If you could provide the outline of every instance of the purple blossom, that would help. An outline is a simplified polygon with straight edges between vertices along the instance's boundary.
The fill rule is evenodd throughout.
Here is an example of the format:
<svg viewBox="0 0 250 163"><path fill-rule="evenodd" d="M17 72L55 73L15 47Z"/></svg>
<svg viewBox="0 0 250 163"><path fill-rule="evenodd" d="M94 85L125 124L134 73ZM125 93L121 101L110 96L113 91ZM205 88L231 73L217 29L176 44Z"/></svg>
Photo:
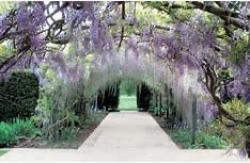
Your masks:
<svg viewBox="0 0 250 163"><path fill-rule="evenodd" d="M132 37L129 38L126 43L127 43L128 48L135 49L137 49L137 42L138 42L137 38L132 36Z"/></svg>
<svg viewBox="0 0 250 163"><path fill-rule="evenodd" d="M232 97L236 97L240 96L244 94L244 86L243 86L241 81L239 80L235 80L228 85L229 93L231 96Z"/></svg>
<svg viewBox="0 0 250 163"><path fill-rule="evenodd" d="M250 85L246 86L245 90L245 94L244 99L245 97L246 102L250 102L250 86L248 86Z"/></svg>
<svg viewBox="0 0 250 163"><path fill-rule="evenodd" d="M179 22L177 23L176 24L174 30L175 33L183 35L187 33L188 31L188 27L185 23Z"/></svg>
<svg viewBox="0 0 250 163"><path fill-rule="evenodd" d="M49 58L50 57L48 61L51 62L52 60L52 65L55 66L56 69L59 69L65 72L67 67L67 66L61 53L57 53L53 54L50 54Z"/></svg>
<svg viewBox="0 0 250 163"><path fill-rule="evenodd" d="M202 101L201 104L201 109L203 113L202 113L204 118L206 121L210 121L215 117L218 112L218 109L216 105L210 101Z"/></svg>
<svg viewBox="0 0 250 163"><path fill-rule="evenodd" d="M17 19L16 17L17 21L17 24L20 30L22 30L26 29L29 24L30 14L28 10L27 9L24 4L21 4L19 10L18 8Z"/></svg>
<svg viewBox="0 0 250 163"><path fill-rule="evenodd" d="M92 40L94 48L94 51L95 49L97 53L102 53L100 52L108 51L112 50L112 43L111 39L112 39L108 34L108 29L107 24L106 24L95 18L92 21L91 32L92 36Z"/></svg>
<svg viewBox="0 0 250 163"><path fill-rule="evenodd" d="M42 5L38 4L37 4L31 13L33 21L33 22L32 24L36 26L39 26L44 24L46 20L46 18L44 14L44 9Z"/></svg>
<svg viewBox="0 0 250 163"><path fill-rule="evenodd" d="M66 77L65 75L66 79L65 80L67 81L76 82L80 80L80 70L78 66L79 65L77 65L73 67L69 67L67 70Z"/></svg>
<svg viewBox="0 0 250 163"><path fill-rule="evenodd" d="M18 37L19 42L26 43L27 45L27 37L29 37L31 50L34 51L35 51L39 50L43 48L44 40L38 36L37 32L42 26L45 22L45 19L44 10L43 6L39 3L34 2L35 4L33 8L32 9L27 6L24 2L20 4L17 15L17 22L18 30L22 32L23 33L19 36Z"/></svg>
<svg viewBox="0 0 250 163"><path fill-rule="evenodd" d="M139 51L141 51L145 54L151 53L152 51L150 47L147 43L140 43L139 45L138 43L139 49Z"/></svg>
<svg viewBox="0 0 250 163"><path fill-rule="evenodd" d="M34 51L41 50L42 49L44 44L44 40L42 39L38 36L32 36L30 37L31 43L31 50Z"/></svg>
<svg viewBox="0 0 250 163"><path fill-rule="evenodd" d="M246 80L250 80L250 55L249 54L245 56L245 60L244 69L243 67L244 74L246 78Z"/></svg>
<svg viewBox="0 0 250 163"><path fill-rule="evenodd" d="M177 62L176 65L177 69L178 68L181 75L184 75L185 69L184 64Z"/></svg>

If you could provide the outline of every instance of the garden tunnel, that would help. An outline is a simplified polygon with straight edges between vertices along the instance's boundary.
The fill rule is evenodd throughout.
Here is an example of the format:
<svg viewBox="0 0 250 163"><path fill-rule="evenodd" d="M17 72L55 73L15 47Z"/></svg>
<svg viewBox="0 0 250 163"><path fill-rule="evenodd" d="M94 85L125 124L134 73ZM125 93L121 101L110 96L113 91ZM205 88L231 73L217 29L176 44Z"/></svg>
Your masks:
<svg viewBox="0 0 250 163"><path fill-rule="evenodd" d="M89 82L88 88L93 88L91 98L91 110L97 111L99 109L103 110L105 108L110 111L117 111L119 106L119 94L120 92L119 87L122 82L129 81L135 85L136 104L138 111L149 111L157 115L164 115L169 120L167 124L171 126L178 123L178 125L191 126L192 124L192 117L191 112L192 106L192 99L189 91L192 83L192 87L196 87L197 92L199 89L199 84L194 85L194 80L188 76L182 76L185 80L185 82L181 83L181 76L174 76L173 73L166 68L163 72L161 69L162 64L157 64L151 60L146 60L142 57L135 58L134 54L133 55L114 57L104 64L95 66L89 76L90 84ZM201 118L205 113L201 111L199 114ZM208 124L209 119L204 118ZM179 74L178 70L176 70L176 74ZM202 103L200 101L200 109ZM179 79L175 81L176 77Z"/></svg>

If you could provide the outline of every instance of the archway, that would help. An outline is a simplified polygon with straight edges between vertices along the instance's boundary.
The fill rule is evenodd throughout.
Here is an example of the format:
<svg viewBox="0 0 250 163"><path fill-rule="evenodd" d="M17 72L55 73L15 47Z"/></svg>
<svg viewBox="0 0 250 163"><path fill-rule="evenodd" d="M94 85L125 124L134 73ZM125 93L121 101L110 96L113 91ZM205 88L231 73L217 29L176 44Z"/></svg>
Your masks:
<svg viewBox="0 0 250 163"><path fill-rule="evenodd" d="M126 100L132 103L133 107L121 108L121 110L125 109L126 110L148 111L152 101L156 107L160 106L160 102L153 102L155 101L159 101L163 100L159 97L164 93L165 84L166 86L170 80L172 75L168 71L168 69L160 70L163 65L159 64L155 64L151 59L144 60L146 59L142 57L137 57L132 54L125 56L113 56L113 58L105 62L100 65L95 65L95 66L92 72L91 70L88 88L93 88L92 93L94 101L98 99L100 105L98 109L94 107L98 106L98 102L93 102L94 105L93 108L97 109L113 111L118 111L119 105L119 95L126 95L122 97ZM108 101L115 103L113 107L104 104L105 98L106 95L106 101L108 103L107 99L113 99ZM126 96L133 94L132 98ZM153 93L155 98L153 101Z"/></svg>

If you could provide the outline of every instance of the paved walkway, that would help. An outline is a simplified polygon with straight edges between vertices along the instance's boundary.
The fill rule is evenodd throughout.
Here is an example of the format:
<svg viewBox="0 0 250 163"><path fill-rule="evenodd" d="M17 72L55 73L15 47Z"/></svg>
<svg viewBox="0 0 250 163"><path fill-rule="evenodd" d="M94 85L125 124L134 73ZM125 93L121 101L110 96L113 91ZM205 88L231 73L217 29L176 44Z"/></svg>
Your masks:
<svg viewBox="0 0 250 163"><path fill-rule="evenodd" d="M248 161L239 157L236 152L228 152L224 150L180 150L165 133L148 113L128 112L119 112L117 113L110 113L101 124L87 140L83 144L78 150L70 149L13 149L6 154L0 157L0 161L18 161L22 162L31 161L109 161Z"/></svg>

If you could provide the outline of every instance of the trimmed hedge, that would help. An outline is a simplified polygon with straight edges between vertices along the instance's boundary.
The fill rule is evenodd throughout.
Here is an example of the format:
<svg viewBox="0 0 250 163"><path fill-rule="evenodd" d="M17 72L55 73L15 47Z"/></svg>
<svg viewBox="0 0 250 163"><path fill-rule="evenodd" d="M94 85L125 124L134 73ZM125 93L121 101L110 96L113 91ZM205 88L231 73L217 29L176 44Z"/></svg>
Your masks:
<svg viewBox="0 0 250 163"><path fill-rule="evenodd" d="M16 117L23 118L31 117L33 114L37 105L37 100L39 96L39 81L37 77L33 74L29 72L14 72L11 76L8 81L4 82L2 81L0 84L0 121L5 121Z"/></svg>
<svg viewBox="0 0 250 163"><path fill-rule="evenodd" d="M152 98L153 94L152 91L146 84L142 83L141 86L141 90L138 85L137 90L137 107L143 109L142 111L148 111L148 110L150 107L150 102Z"/></svg>
<svg viewBox="0 0 250 163"><path fill-rule="evenodd" d="M111 87L107 87L104 92L100 91L99 90L98 97L98 108L102 109L104 107L110 111L116 111L118 107L119 103L119 93L120 95L119 86L120 83L119 82L112 85L114 86Z"/></svg>

